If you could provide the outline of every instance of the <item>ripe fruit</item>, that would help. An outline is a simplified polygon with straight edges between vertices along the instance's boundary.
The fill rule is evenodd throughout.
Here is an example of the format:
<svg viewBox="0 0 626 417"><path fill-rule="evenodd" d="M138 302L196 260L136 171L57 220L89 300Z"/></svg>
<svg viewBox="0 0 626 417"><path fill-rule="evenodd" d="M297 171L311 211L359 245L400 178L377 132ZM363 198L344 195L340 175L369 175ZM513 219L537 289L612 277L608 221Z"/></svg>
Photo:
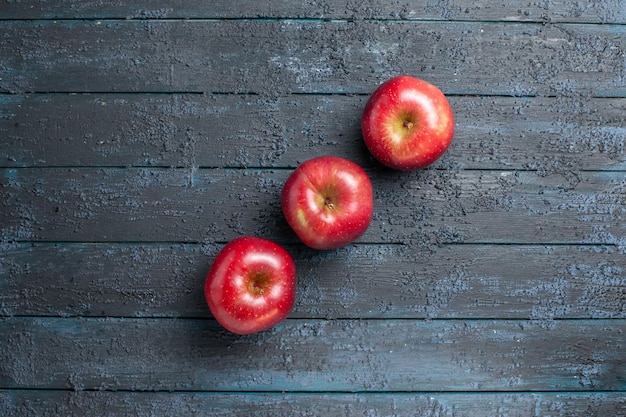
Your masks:
<svg viewBox="0 0 626 417"><path fill-rule="evenodd" d="M429 166L445 153L452 141L454 132L454 120L452 110L444 94L435 86L425 81L409 76L399 76L386 81L376 89L367 102L362 115L361 126L364 141L371 154L380 162L389 167L400 170L416 170Z"/></svg>
<svg viewBox="0 0 626 417"><path fill-rule="evenodd" d="M287 180L282 190L281 201L282 210L288 223L304 244L312 248L321 250L332 249L347 245L357 239L368 229L373 213L373 191L370 179L362 168L349 160L333 156L323 156L306 161L296 168Z"/></svg>
<svg viewBox="0 0 626 417"><path fill-rule="evenodd" d="M218 253L206 277L204 292L207 303L215 319L226 329L236 334L248 334L266 330L284 320L291 312L295 299L296 273L294 261L287 251L279 245L269 240L255 237L245 236L232 240Z"/></svg>

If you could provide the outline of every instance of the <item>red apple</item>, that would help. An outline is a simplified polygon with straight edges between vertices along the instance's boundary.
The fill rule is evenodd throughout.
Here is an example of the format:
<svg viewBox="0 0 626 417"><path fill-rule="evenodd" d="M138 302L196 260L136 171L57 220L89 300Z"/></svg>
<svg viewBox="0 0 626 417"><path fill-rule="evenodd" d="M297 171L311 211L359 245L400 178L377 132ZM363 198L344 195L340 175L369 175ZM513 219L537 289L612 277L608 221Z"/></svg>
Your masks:
<svg viewBox="0 0 626 417"><path fill-rule="evenodd" d="M281 197L281 207L287 222L303 243L312 248L323 250L332 249L347 245L357 239L368 229L373 213L373 191L370 179L362 168L349 160L333 156L322 156L307 161L298 166L284 184Z"/></svg>
<svg viewBox="0 0 626 417"><path fill-rule="evenodd" d="M444 94L435 86L425 81L409 76L399 76L386 81L375 90L365 106L361 121L362 134L367 148L378 161L391 168L408 171L427 167L441 157L451 144L454 132L454 120L452 110Z"/></svg>
<svg viewBox="0 0 626 417"><path fill-rule="evenodd" d="M269 240L255 237L245 236L232 240L219 252L212 265L206 278L204 290L207 303L215 319L226 329L236 334L249 334L266 330L284 320L291 311L295 298L295 265L293 259L283 247Z"/></svg>

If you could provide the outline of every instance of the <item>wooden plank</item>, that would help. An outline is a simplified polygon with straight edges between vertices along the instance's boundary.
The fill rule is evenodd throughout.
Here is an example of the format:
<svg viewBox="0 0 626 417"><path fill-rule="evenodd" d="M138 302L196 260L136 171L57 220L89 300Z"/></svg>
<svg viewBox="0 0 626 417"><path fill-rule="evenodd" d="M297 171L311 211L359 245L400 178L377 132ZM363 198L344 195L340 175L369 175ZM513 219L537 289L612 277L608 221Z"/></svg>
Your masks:
<svg viewBox="0 0 626 417"><path fill-rule="evenodd" d="M4 197L0 204L0 229L4 241L148 242L225 242L243 234L254 234L284 242L295 242L295 237L284 220L280 207L280 191L291 170L173 169L47 169L2 169L0 181ZM375 192L375 208L372 223L359 242L430 244L456 242L465 243L584 243L616 245L624 249L626 232L623 217L625 210L624 189L626 181L622 172L560 172L549 175L538 172L427 170L411 173L378 170L369 172Z"/></svg>
<svg viewBox="0 0 626 417"><path fill-rule="evenodd" d="M289 320L266 332L246 337L231 335L211 320L127 319L82 319L16 318L0 321L0 329L5 338L0 346L0 387L7 389L72 389L76 390L227 391L376 391L626 391L626 364L623 353L626 325L625 320L590 320L558 321L548 328L526 321L477 321L351 320L315 321Z"/></svg>
<svg viewBox="0 0 626 417"><path fill-rule="evenodd" d="M384 394L378 393L356 393L352 394L336 393L319 394L313 393L231 393L227 394L211 393L77 392L41 391L19 391L0 391L0 414L8 416L35 417L56 417L60 415L80 415L91 413L104 417L196 415L257 417L272 415L321 415L347 417L357 415L410 417L419 416L462 417L488 417L497 416L517 417L540 416L595 417L620 416L626 414L626 397L624 393L483 393L479 394L447 393L433 393L425 394L403 393Z"/></svg>
<svg viewBox="0 0 626 417"><path fill-rule="evenodd" d="M291 318L485 318L529 319L550 324L551 320L565 318L626 318L626 256L615 249L579 246L451 245L418 248L393 245L353 245L336 251L314 252L295 244L286 247L295 258L298 274L296 302ZM151 317L210 318L203 293L204 279L209 266L222 245L130 244L18 244L5 247L0 254L0 315Z"/></svg>
<svg viewBox="0 0 626 417"><path fill-rule="evenodd" d="M214 124L217 117L208 120L206 124L184 110L186 103L193 102L193 96L164 95L44 95L0 95L0 134L4 139L0 145L0 158L4 164L15 166L116 166L142 165L188 166L193 157L186 129L188 123L194 123L194 128L202 127L202 135L212 135L219 126ZM209 102L205 100L206 112L210 113Z"/></svg>
<svg viewBox="0 0 626 417"><path fill-rule="evenodd" d="M624 31L622 25L536 24L457 22L453 23L429 22L246 21L234 20L169 21L44 21L40 22L0 21L0 29L5 34L0 40L0 91L17 92L252 92L270 96L282 93L352 93L369 94L384 80L402 72L423 78L437 85L447 94L467 94L567 96L575 95L621 97L626 96L624 80Z"/></svg>
<svg viewBox="0 0 626 417"><path fill-rule="evenodd" d="M330 0L320 4L313 2L295 2L288 0L234 2L223 0L214 0L208 5L202 0L166 1L143 0L130 2L103 2L95 0L65 0L52 2L41 0L24 0L3 4L0 19L89 19L120 18L124 19L203 18L309 18L332 19L365 19L456 20L582 22L599 23L626 23L626 11L619 0L611 0L584 2L531 2L518 0L496 3L486 0L464 0L432 1L424 0L395 2L363 1L356 3L346 0Z"/></svg>
<svg viewBox="0 0 626 417"><path fill-rule="evenodd" d="M367 96L311 96L293 95L271 98L243 95L178 95L96 94L62 95L0 95L0 164L10 167L47 166L68 166L295 167L300 162L316 155L333 154L351 159L368 169L377 166L363 145L359 123ZM454 144L436 167L460 167L472 169L535 169L548 172L560 169L589 170L626 170L625 142L626 138L626 99L566 97L562 98L460 97L448 97L457 117Z"/></svg>

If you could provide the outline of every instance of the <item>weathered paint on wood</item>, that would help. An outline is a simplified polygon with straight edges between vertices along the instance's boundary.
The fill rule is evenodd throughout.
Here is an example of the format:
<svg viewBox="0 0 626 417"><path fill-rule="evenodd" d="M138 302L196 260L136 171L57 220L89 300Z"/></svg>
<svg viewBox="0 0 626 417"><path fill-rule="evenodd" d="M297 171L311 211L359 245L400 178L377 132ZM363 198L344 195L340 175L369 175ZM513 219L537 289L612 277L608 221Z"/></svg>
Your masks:
<svg viewBox="0 0 626 417"><path fill-rule="evenodd" d="M528 319L549 325L553 319L574 318L626 318L626 280L623 253L613 247L579 246L451 245L427 247L388 245L354 245L334 251L318 252L306 249L301 245L288 245L287 249L296 260L298 273L297 296L292 318L458 318L505 318ZM35 244L27 243L5 248L0 259L0 313L5 316L24 315L52 316L173 317L206 318L210 316L203 294L204 279L209 267L221 245L167 244Z"/></svg>
<svg viewBox="0 0 626 417"><path fill-rule="evenodd" d="M348 158L369 169L376 166L363 144L359 122L367 96L322 96L294 95L271 98L258 96L169 94L165 95L101 94L60 95L36 94L24 96L0 95L0 164L9 167L83 166L242 167L293 167L314 155L332 154ZM455 112L456 130L453 145L436 167L460 167L468 169L534 169L546 172L589 170L622 170L626 168L626 99L594 99L578 97L541 98L452 96L449 100Z"/></svg>
<svg viewBox="0 0 626 417"><path fill-rule="evenodd" d="M212 0L209 6L205 0L186 0L164 1L144 0L129 2L120 1L72 0L51 1L41 0L6 1L0 9L0 19L84 19L111 18L134 19L173 19L208 18L212 19L279 18L358 19L448 20L519 21L611 23L626 23L626 10L620 0L544 2L530 2L522 0L509 0L505 2L496 2L485 0L420 0L385 2L370 0L355 2L347 0L327 0L323 2L296 2L289 0L274 0L270 2L246 1Z"/></svg>
<svg viewBox="0 0 626 417"><path fill-rule="evenodd" d="M447 94L567 96L571 95L625 97L624 68L625 38L623 25L608 25L448 22L381 22L241 21L237 20L169 21L143 21L1 21L0 29L5 34L0 40L0 92L168 92L255 93L265 95L296 93L370 93L381 81L401 73L414 75L436 84Z"/></svg>
<svg viewBox="0 0 626 417"><path fill-rule="evenodd" d="M10 391L0 391L0 415L30 417L53 417L92 414L104 417L142 417L183 415L187 416L204 415L231 417L314 416L352 417L356 415L410 417L483 417L503 416L508 417L550 416L575 417L602 417L626 415L626 397L620 393L609 393L595 394L571 392L557 393L440 393L396 393L392 396L378 393L261 393L170 393L106 392Z"/></svg>
<svg viewBox="0 0 626 417"><path fill-rule="evenodd" d="M101 242L108 241L225 242L243 234L254 234L292 243L295 238L284 220L280 207L280 191L291 170L173 169L91 169L51 168L47 169L5 169L1 171L0 183L5 197L0 203L0 229L4 240ZM623 172L574 172L545 175L539 172L426 170L410 174L380 170L370 173L375 194L373 223L358 242L377 243L559 243L586 243L618 245L623 251L625 230L624 216L626 179Z"/></svg>
<svg viewBox="0 0 626 417"><path fill-rule="evenodd" d="M0 321L0 331L6 338L0 351L0 387L18 389L129 390L180 391L197 390L220 391L372 391L377 392L418 391L553 391L626 390L626 362L623 354L626 341L626 320L589 320L557 321L546 327L527 321L330 320L289 320L264 333L243 337L232 335L211 320L165 319L99 319L17 318Z"/></svg>

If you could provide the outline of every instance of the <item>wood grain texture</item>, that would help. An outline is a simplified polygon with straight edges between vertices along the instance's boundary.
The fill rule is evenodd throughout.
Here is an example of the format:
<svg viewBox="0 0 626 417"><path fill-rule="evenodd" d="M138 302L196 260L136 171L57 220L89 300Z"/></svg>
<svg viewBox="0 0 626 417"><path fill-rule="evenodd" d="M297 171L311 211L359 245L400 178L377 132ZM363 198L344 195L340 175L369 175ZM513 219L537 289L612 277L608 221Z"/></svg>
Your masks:
<svg viewBox="0 0 626 417"><path fill-rule="evenodd" d="M353 391L357 392L436 391L553 391L626 390L626 362L623 354L626 326L626 320L588 320L558 321L548 328L526 321L489 321L340 320L324 321L289 320L266 332L246 337L234 336L210 320L9 318L0 322L0 331L7 337L0 347L0 388L97 390L204 391Z"/></svg>
<svg viewBox="0 0 626 417"><path fill-rule="evenodd" d="M206 2L199 0L187 0L163 1L145 0L129 2L124 1L66 0L52 2L43 0L9 1L2 5L0 18L23 19L93 19L102 18L142 19L237 18L307 18L330 19L366 19L447 20L520 21L610 23L626 23L626 11L619 0L607 0L588 2L571 1L555 2L531 2L520 0L512 0L497 3L486 0L428 0L384 2L369 0L356 2L347 0L328 0L323 2L295 2L288 0L274 0L270 2L213 0L208 7Z"/></svg>
<svg viewBox="0 0 626 417"><path fill-rule="evenodd" d="M293 167L315 155L332 154L348 158L367 168L377 167L363 144L360 129L360 117L368 96L320 96L294 95L271 98L258 96L169 94L165 95L110 94L52 95L0 96L0 164L9 167L153 166L170 167ZM545 172L591 170L622 170L626 168L625 144L626 138L626 99L593 99L580 97L528 98L453 96L448 98L455 113L456 128L454 142L444 157L434 166L473 169L533 169Z"/></svg>
<svg viewBox="0 0 626 417"><path fill-rule="evenodd" d="M626 279L624 275L624 255L613 247L577 246L448 245L437 247L409 247L394 245L353 245L339 250L319 253L296 244L286 248L297 262L297 279L296 304L290 317L308 319L357 318L444 318L496 318L529 319L549 327L556 318L626 318ZM5 249L0 257L0 313L5 316L16 315L102 317L169 317L210 318L203 292L203 283L210 264L223 245L160 244L20 244Z"/></svg>
<svg viewBox="0 0 626 417"><path fill-rule="evenodd" d="M62 415L72 416L93 413L103 417L145 417L157 415L203 415L233 417L264 417L286 415L351 417L357 415L411 417L489 417L497 416L516 417L540 416L591 417L620 416L626 414L626 397L620 393L595 394L570 392L558 393L486 393L482 394L442 393L417 394L411 393L395 393L391 400L389 395L374 393L335 394L297 393L250 393L246 394L230 393L162 393L94 392L18 391L0 391L0 415L30 417L55 417Z"/></svg>
<svg viewBox="0 0 626 417"><path fill-rule="evenodd" d="M5 198L0 203L0 229L4 241L24 241L143 242L154 241L177 242L225 242L243 234L254 234L284 242L294 242L295 237L284 220L280 207L280 191L291 170L173 169L57 169L3 169L0 181ZM373 221L359 242L382 243L585 243L617 245L622 251L624 247L625 178L622 172L588 172L546 175L536 172L427 170L409 174L381 170L370 174L375 194Z"/></svg>
<svg viewBox="0 0 626 417"><path fill-rule="evenodd" d="M45 21L41 22L3 21L0 26L5 35L0 39L0 92L173 92L252 93L267 95L294 93L352 93L369 94L384 80L403 73L423 78L450 94L568 96L566 95L626 97L624 78L625 37L622 25L543 24L452 22L349 22L196 20L190 21Z"/></svg>

